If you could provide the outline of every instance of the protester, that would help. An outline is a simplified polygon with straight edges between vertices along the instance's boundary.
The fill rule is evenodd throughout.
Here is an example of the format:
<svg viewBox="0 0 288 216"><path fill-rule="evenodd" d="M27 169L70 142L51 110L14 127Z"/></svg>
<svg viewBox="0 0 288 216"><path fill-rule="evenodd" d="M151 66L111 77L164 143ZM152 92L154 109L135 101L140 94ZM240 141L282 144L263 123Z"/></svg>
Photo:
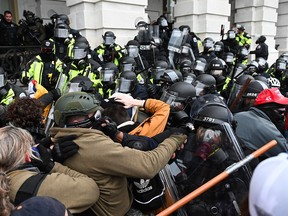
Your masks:
<svg viewBox="0 0 288 216"><path fill-rule="evenodd" d="M288 104L288 98L284 97L280 92L278 88L271 88L269 89L265 89L259 93L255 100L254 105L248 111L240 112L235 115L235 118L237 122L236 133L239 138L243 141L246 147L251 149L256 150L265 144L274 139L277 141L278 145L265 153L264 152L264 157L269 157L274 156L282 152L286 152L288 150L288 146L287 141L283 135L284 131L284 116L285 108Z"/></svg>
<svg viewBox="0 0 288 216"><path fill-rule="evenodd" d="M56 103L54 112L55 122L58 127L51 128L50 132L53 139L63 136L74 134L79 137L73 141L79 145L79 151L73 156L65 161L65 165L86 174L94 179L100 189L100 196L96 204L92 206L94 212L98 215L112 216L117 215L125 215L130 208L133 200L130 191L127 186L127 177L149 179L153 178L168 162L175 150L182 145L186 138L186 135L173 135L158 145L158 147L150 151L145 152L138 150L124 147L119 143L113 142L109 137L113 137L116 142L123 142L127 138L127 134L118 131L106 121L103 131L110 136L108 137L102 131L91 129L98 118L94 119L101 111L100 102L98 102L86 93L82 92L71 92L60 97Z"/></svg>
<svg viewBox="0 0 288 216"><path fill-rule="evenodd" d="M8 196L12 202L16 205L33 196L49 196L59 200L73 213L80 213L86 210L97 201L99 194L99 189L93 180L82 174L70 169L51 159L51 152L41 145L35 146L33 138L27 130L10 125L0 128L0 155L1 159L0 172L1 192L4 194L1 197L2 201L10 205L7 200ZM77 197L77 199L73 199L70 197ZM69 145L73 145L70 141Z"/></svg>

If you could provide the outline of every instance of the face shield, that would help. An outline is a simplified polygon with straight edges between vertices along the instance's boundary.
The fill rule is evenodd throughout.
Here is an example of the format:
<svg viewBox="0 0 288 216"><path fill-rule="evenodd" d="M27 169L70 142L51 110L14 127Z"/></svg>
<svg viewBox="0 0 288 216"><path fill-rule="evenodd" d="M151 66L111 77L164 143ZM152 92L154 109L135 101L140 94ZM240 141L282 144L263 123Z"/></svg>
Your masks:
<svg viewBox="0 0 288 216"><path fill-rule="evenodd" d="M159 25L163 27L168 27L168 23L166 19L161 19Z"/></svg>
<svg viewBox="0 0 288 216"><path fill-rule="evenodd" d="M234 31L229 31L227 35L228 38L230 39L234 39L236 35Z"/></svg>
<svg viewBox="0 0 288 216"><path fill-rule="evenodd" d="M81 87L80 83L74 83L68 82L67 85L66 90L65 88L64 94L71 92L80 92L82 91L82 87Z"/></svg>
<svg viewBox="0 0 288 216"><path fill-rule="evenodd" d="M219 52L223 51L222 46L218 44L215 44L214 46L214 50L215 52Z"/></svg>
<svg viewBox="0 0 288 216"><path fill-rule="evenodd" d="M104 44L107 45L111 45L115 43L115 41L114 37L112 37L106 36L104 39Z"/></svg>
<svg viewBox="0 0 288 216"><path fill-rule="evenodd" d="M164 90L160 98L160 100L168 104L170 104L170 108L172 112L177 112L185 109L185 104L179 101L180 99L177 92L166 90ZM184 99L180 101L185 101L185 99Z"/></svg>
<svg viewBox="0 0 288 216"><path fill-rule="evenodd" d="M277 70L281 71L286 70L287 65L285 61L276 61L276 70Z"/></svg>
<svg viewBox="0 0 288 216"><path fill-rule="evenodd" d="M4 87L6 83L6 80L4 74L0 74L0 88Z"/></svg>
<svg viewBox="0 0 288 216"><path fill-rule="evenodd" d="M197 76L193 76L188 74L188 75L184 77L184 82L191 84L193 84L195 81L195 77Z"/></svg>
<svg viewBox="0 0 288 216"><path fill-rule="evenodd" d="M72 58L75 60L77 60L85 58L87 55L87 51L85 49L81 48L73 48L72 51Z"/></svg>
<svg viewBox="0 0 288 216"><path fill-rule="evenodd" d="M134 80L129 80L122 77L120 77L120 80L119 78L117 84L118 92L125 93L129 93L133 91L135 87L136 84Z"/></svg>
<svg viewBox="0 0 288 216"><path fill-rule="evenodd" d="M234 56L230 55L226 55L225 57L225 61L227 64L235 62L234 61Z"/></svg>
<svg viewBox="0 0 288 216"><path fill-rule="evenodd" d="M207 40L203 42L203 44L204 48L208 49L212 48L214 44L213 41L209 40Z"/></svg>
<svg viewBox="0 0 288 216"><path fill-rule="evenodd" d="M189 52L190 48L187 46L182 46L182 50L181 53L184 54L189 54Z"/></svg>
<svg viewBox="0 0 288 216"><path fill-rule="evenodd" d="M205 93L205 88L207 88L207 85L204 84L197 80L196 80L194 84L196 92L196 96L198 97L204 95Z"/></svg>
<svg viewBox="0 0 288 216"><path fill-rule="evenodd" d="M196 60L193 65L192 69L195 71L199 71L204 73L206 64L204 62L198 61Z"/></svg>
<svg viewBox="0 0 288 216"><path fill-rule="evenodd" d="M101 70L100 75L100 79L104 82L114 82L115 80L115 72L114 70L106 69L105 70Z"/></svg>
<svg viewBox="0 0 288 216"><path fill-rule="evenodd" d="M210 70L210 74L214 76L215 77L224 75L223 74L223 70L219 69L221 70Z"/></svg>
<svg viewBox="0 0 288 216"><path fill-rule="evenodd" d="M122 66L122 72L127 71L134 71L135 67L134 69L133 64L128 63L122 64L121 68Z"/></svg>
<svg viewBox="0 0 288 216"><path fill-rule="evenodd" d="M69 29L61 28L55 28L54 31L54 36L57 38L68 38L69 34Z"/></svg>
<svg viewBox="0 0 288 216"><path fill-rule="evenodd" d="M129 56L134 58L138 56L139 52L139 48L136 46L129 45L127 48L127 51Z"/></svg>

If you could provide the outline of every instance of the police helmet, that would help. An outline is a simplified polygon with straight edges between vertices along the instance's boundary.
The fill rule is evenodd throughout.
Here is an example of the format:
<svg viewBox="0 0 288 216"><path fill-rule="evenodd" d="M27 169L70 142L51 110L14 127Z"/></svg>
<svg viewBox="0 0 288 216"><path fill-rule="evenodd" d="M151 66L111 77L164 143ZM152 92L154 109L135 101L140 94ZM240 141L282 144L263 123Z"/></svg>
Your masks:
<svg viewBox="0 0 288 216"><path fill-rule="evenodd" d="M102 37L105 45L111 45L115 43L115 41L116 37L112 31L106 31Z"/></svg>
<svg viewBox="0 0 288 216"><path fill-rule="evenodd" d="M257 59L256 57L256 62L258 62L258 73L262 73L266 71L269 67L268 63L264 58L260 57L258 57Z"/></svg>
<svg viewBox="0 0 288 216"><path fill-rule="evenodd" d="M162 82L166 83L171 84L181 81L183 81L183 76L180 71L171 69L166 69L163 74L160 78Z"/></svg>
<svg viewBox="0 0 288 216"><path fill-rule="evenodd" d="M263 43L266 41L266 37L263 35L262 35L256 40L255 44L256 42L256 44Z"/></svg>
<svg viewBox="0 0 288 216"><path fill-rule="evenodd" d="M254 77L248 74L242 74L241 76L237 77L237 79L235 81L236 84L240 85L244 85L244 84L249 77L250 80L254 80Z"/></svg>
<svg viewBox="0 0 288 216"><path fill-rule="evenodd" d="M235 39L236 35L236 32L233 30L228 30L227 33L227 39Z"/></svg>
<svg viewBox="0 0 288 216"><path fill-rule="evenodd" d="M160 98L160 100L169 104L172 112L183 110L184 110L186 105L192 101L196 96L196 92L195 87L191 84L184 82L177 82L173 84L166 90L164 90Z"/></svg>
<svg viewBox="0 0 288 216"><path fill-rule="evenodd" d="M203 105L196 113L192 118L192 120L194 123L195 128L199 127L200 126L207 127L207 128L222 124L223 123L228 123L232 126L234 121L233 120L233 115L227 106L221 102L211 102Z"/></svg>
<svg viewBox="0 0 288 216"><path fill-rule="evenodd" d="M80 37L76 39L72 49L72 59L77 60L85 58L88 55L89 51L89 44L86 38L84 37Z"/></svg>
<svg viewBox="0 0 288 216"><path fill-rule="evenodd" d="M54 117L55 122L57 126L62 127L91 127L93 120L90 115L102 110L102 108L100 105L100 101L93 97L89 94L85 92L72 92L65 94L58 99L55 104ZM85 117L84 120L78 121L80 122L74 123L68 122L69 118L73 116L80 116Z"/></svg>
<svg viewBox="0 0 288 216"><path fill-rule="evenodd" d="M203 47L206 49L208 49L213 48L214 44L214 40L210 37L208 37L204 39L203 43Z"/></svg>
<svg viewBox="0 0 288 216"><path fill-rule="evenodd" d="M206 59L201 57L197 57L192 66L192 69L196 75L197 75L201 74L205 72L207 63Z"/></svg>
<svg viewBox="0 0 288 216"><path fill-rule="evenodd" d="M213 59L212 59L209 64L207 69L210 74L216 77L217 76L226 76L227 70L227 66L224 60L221 59L217 57Z"/></svg>
<svg viewBox="0 0 288 216"><path fill-rule="evenodd" d="M59 23L55 25L54 30L54 37L58 38L62 38L65 39L69 37L70 29L70 28L67 24L63 23Z"/></svg>
<svg viewBox="0 0 288 216"><path fill-rule="evenodd" d="M67 85L69 88L69 92L78 91L89 92L93 91L93 83L87 76L83 76L79 75L71 79Z"/></svg>
<svg viewBox="0 0 288 216"><path fill-rule="evenodd" d="M128 93L132 92L135 88L137 84L137 76L135 72L131 71L125 71L121 73L119 79L118 77L117 87L119 92L124 93Z"/></svg>
<svg viewBox="0 0 288 216"><path fill-rule="evenodd" d="M179 25L179 30L182 31L185 29L187 29L189 33L191 30L191 29L189 25L181 25L180 27Z"/></svg>
<svg viewBox="0 0 288 216"><path fill-rule="evenodd" d="M221 41L217 41L216 43L215 41L214 48L215 53L216 52L220 52L224 51L224 43Z"/></svg>
<svg viewBox="0 0 288 216"><path fill-rule="evenodd" d="M196 91L196 96L200 96L206 94L215 92L216 88L216 80L213 75L207 74L201 74L196 77L194 84Z"/></svg>
<svg viewBox="0 0 288 216"><path fill-rule="evenodd" d="M255 99L261 91L268 88L267 84L264 83L264 82L257 80L251 80L248 85L246 89L242 95L243 98Z"/></svg>
<svg viewBox="0 0 288 216"><path fill-rule="evenodd" d="M182 60L179 67L180 67L180 72L183 74L184 78L186 74L190 73L192 68L191 69L192 65L192 61L188 59L183 59L185 60Z"/></svg>
<svg viewBox="0 0 288 216"><path fill-rule="evenodd" d="M136 62L134 58L130 56L125 56L121 58L120 61L120 70L121 72L128 71L134 71L136 66Z"/></svg>
<svg viewBox="0 0 288 216"><path fill-rule="evenodd" d="M69 17L65 14L59 14L56 19L56 24L60 23L64 23L69 26L70 25L70 21Z"/></svg>
<svg viewBox="0 0 288 216"><path fill-rule="evenodd" d="M101 70L100 74L100 78L102 81L103 82L112 82L113 82L113 84L116 79L118 75L118 70L117 66L113 63L112 62L108 62L104 64Z"/></svg>

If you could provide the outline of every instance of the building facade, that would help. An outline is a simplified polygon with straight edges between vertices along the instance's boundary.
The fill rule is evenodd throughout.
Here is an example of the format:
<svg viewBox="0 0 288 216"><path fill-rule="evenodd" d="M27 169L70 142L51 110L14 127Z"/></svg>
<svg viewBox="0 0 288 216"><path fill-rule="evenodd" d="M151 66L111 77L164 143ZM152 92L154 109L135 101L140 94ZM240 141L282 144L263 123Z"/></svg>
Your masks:
<svg viewBox="0 0 288 216"><path fill-rule="evenodd" d="M269 56L268 63L273 63L281 53L288 51L288 23L286 22L288 15L288 0L186 0L12 0L1 0L0 4L2 11L8 9L15 13L15 22L23 17L23 10L31 10L38 16L44 19L44 22L49 22L49 17L53 12L68 14L70 19L72 28L80 30L83 35L87 37L92 48L98 46L102 41L102 36L106 30L112 30L117 37L115 42L123 46L128 40L133 39L137 33L135 29L135 21L139 16L150 22L154 22L160 15L165 14L169 20L174 22L174 27L178 27L186 23L202 40L206 37L211 37L216 41L221 39L220 32L220 28L222 24L225 26L225 31L228 31L234 23L240 24L246 26L246 32L250 33L253 40L251 50L256 48L255 40L261 35L265 35L267 39L267 43L269 47ZM278 49L274 49L277 45Z"/></svg>

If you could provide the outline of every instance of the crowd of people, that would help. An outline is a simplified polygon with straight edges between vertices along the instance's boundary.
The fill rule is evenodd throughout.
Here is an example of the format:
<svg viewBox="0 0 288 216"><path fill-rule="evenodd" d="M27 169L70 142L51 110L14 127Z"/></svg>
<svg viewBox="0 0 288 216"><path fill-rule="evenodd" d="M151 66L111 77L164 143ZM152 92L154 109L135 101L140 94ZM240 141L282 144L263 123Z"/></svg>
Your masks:
<svg viewBox="0 0 288 216"><path fill-rule="evenodd" d="M43 22L30 11L24 11L25 20L21 20L19 26L12 22L12 13L6 10L0 24L1 40L0 45L19 45L29 41L41 45L41 51L28 62L21 74L20 80L27 88L9 82L7 72L0 66L0 195L0 215L27 215L29 207L34 215L62 215L113 216L154 215L171 205L265 144L276 139L277 145L258 158L246 163L227 178L177 211L176 215L250 215L254 216L273 215L285 215L288 210L284 203L287 192L280 182L286 180L288 140L287 87L288 53L282 53L273 65L267 65L269 54L265 35L259 36L255 50L249 50L253 41L242 25L236 25L223 34L222 40L216 41L210 37L201 40L187 24L174 29L163 14L151 24L139 19L136 25L138 34L123 47L116 43L116 36L113 31L107 31L102 35L103 43L93 49L86 38L77 30L70 27L69 17L64 14L53 14L49 28L43 29ZM23 28L35 23L34 34ZM41 213L46 206L50 206L51 213ZM255 55L252 61L248 61L248 55ZM21 31L30 32L21 38ZM277 173L279 162L284 164ZM267 176L266 168L272 172ZM36 203L42 203L36 210Z"/></svg>

